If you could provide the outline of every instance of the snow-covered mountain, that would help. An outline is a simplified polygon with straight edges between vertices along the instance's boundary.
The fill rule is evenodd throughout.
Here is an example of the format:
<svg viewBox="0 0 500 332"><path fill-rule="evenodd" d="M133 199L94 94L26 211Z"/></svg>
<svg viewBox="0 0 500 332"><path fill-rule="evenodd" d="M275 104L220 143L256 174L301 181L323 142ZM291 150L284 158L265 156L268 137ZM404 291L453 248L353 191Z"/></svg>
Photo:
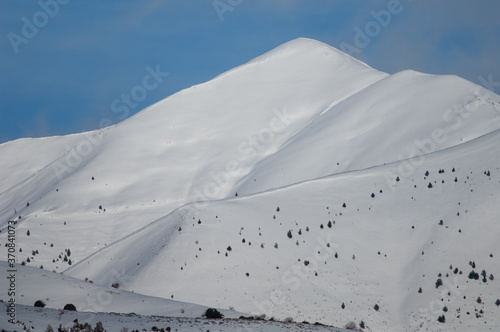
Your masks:
<svg viewBox="0 0 500 332"><path fill-rule="evenodd" d="M436 76L407 71L390 75L378 71L325 44L309 39L295 39L206 83L178 92L117 125L88 133L38 139L21 139L0 145L0 215L3 222L0 243L5 243L7 220L17 220L17 258L28 265L56 271L81 279L87 278L104 287L118 286L120 290L221 308L233 307L239 311L343 326L350 321L366 323L366 330L493 330L500 325L500 307L494 304L500 293L495 276L500 274L499 222L500 166L500 96L456 76ZM468 278L472 269L480 278ZM446 323L436 320L444 314Z"/></svg>

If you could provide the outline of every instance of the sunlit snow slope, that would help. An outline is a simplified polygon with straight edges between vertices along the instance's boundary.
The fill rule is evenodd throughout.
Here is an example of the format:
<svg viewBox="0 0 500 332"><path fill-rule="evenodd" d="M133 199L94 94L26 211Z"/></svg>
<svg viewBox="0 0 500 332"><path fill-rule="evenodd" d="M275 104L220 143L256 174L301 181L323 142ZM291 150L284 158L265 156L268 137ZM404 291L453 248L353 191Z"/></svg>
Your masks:
<svg viewBox="0 0 500 332"><path fill-rule="evenodd" d="M456 76L437 76L405 71L388 76L320 42L298 38L208 82L179 92L151 106L118 125L83 134L39 139L22 139L0 145L0 243L5 242L6 221L17 219L18 259L30 265L60 272L82 279L87 277L104 286L119 282L121 289L209 306L234 307L238 310L339 325L362 320L373 330L453 329L460 327L488 330L500 325L500 309L494 303L500 292L497 283L500 227L498 223L500 112L500 96ZM472 269L486 274L485 281L467 278ZM437 278L443 279L444 286L435 287ZM445 326L436 319L445 314Z"/></svg>

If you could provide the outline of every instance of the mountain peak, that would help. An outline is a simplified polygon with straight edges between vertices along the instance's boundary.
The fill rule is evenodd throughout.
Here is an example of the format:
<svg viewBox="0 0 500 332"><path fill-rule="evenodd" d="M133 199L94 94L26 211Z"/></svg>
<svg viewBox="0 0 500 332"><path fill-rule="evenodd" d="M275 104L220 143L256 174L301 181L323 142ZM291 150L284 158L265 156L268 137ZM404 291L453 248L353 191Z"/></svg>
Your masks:
<svg viewBox="0 0 500 332"><path fill-rule="evenodd" d="M331 46L319 41L303 37L301 38L297 38L280 45L260 56L250 61L248 64L262 62L274 58L278 58L300 56L304 57L304 61L309 57L311 61L317 57L329 58L330 61L335 61L340 65L350 63L354 63L365 67L372 68L364 63Z"/></svg>

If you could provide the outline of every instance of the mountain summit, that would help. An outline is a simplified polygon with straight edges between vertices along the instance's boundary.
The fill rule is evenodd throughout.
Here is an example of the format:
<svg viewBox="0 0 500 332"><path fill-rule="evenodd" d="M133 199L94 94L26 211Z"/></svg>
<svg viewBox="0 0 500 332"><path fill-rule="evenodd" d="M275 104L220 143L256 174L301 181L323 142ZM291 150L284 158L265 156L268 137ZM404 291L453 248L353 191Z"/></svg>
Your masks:
<svg viewBox="0 0 500 332"><path fill-rule="evenodd" d="M427 307L437 299L447 308L445 328L482 328L500 325L495 299L499 287L489 274L500 274L498 237L500 229L494 218L500 213L498 201L500 190L498 141L500 137L500 97L472 83L455 76L434 76L408 70L391 75L376 70L328 45L300 37L211 80L176 93L116 125L99 130L67 136L17 140L0 145L0 216L3 221L0 241L6 241L7 220L17 220L19 260L104 286L117 285L125 290L209 306L234 307L240 311L340 325L362 320L373 330L418 330L422 325L440 326L437 318L444 313ZM484 280L468 279L470 260L489 273ZM53 297L40 291L39 298ZM444 286L434 285L439 277ZM477 318L464 312L477 312ZM485 302L474 302L479 295Z"/></svg>

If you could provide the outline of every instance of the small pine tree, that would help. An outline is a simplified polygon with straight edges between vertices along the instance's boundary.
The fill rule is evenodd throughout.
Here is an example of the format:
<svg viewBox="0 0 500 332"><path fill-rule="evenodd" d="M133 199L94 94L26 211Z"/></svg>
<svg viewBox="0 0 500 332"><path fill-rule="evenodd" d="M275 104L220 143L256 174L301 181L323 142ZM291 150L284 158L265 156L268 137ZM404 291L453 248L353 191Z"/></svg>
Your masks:
<svg viewBox="0 0 500 332"><path fill-rule="evenodd" d="M28 229L26 233L28 237L29 235L30 237L30 231Z"/></svg>
<svg viewBox="0 0 500 332"><path fill-rule="evenodd" d="M421 287L418 289L418 293L422 293L423 291Z"/></svg>
<svg viewBox="0 0 500 332"><path fill-rule="evenodd" d="M342 310L343 309L345 309L345 305L343 302L341 305Z"/></svg>
<svg viewBox="0 0 500 332"><path fill-rule="evenodd" d="M429 188L433 188L433 186L431 182L429 182L428 187Z"/></svg>
<svg viewBox="0 0 500 332"><path fill-rule="evenodd" d="M327 225L329 228L332 228L332 223L330 220Z"/></svg>
<svg viewBox="0 0 500 332"><path fill-rule="evenodd" d="M495 302L496 305L499 306L500 306L500 299L497 299Z"/></svg>
<svg viewBox="0 0 500 332"><path fill-rule="evenodd" d="M374 310L379 311L380 308L378 304L375 304L374 306Z"/></svg>
<svg viewBox="0 0 500 332"><path fill-rule="evenodd" d="M287 234L287 237L291 239L292 237L292 233L290 229Z"/></svg>
<svg viewBox="0 0 500 332"><path fill-rule="evenodd" d="M438 288L443 285L443 282L441 278L438 278L435 284L435 287Z"/></svg>

